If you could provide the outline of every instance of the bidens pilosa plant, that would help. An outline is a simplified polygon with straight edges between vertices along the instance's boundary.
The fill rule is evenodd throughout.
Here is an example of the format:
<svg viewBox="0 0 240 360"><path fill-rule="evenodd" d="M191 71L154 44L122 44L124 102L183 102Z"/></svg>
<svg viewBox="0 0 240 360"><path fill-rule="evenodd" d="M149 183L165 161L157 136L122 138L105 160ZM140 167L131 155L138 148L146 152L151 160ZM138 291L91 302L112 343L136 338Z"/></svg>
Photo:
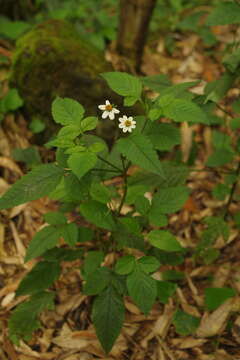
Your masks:
<svg viewBox="0 0 240 360"><path fill-rule="evenodd" d="M85 110L78 102L68 98L56 98L52 105L53 121L62 126L57 135L47 146L56 148L56 162L39 165L13 185L0 200L0 209L9 208L48 195L59 202L59 212L48 212L43 218L48 225L37 232L29 244L25 262L37 258L38 262L20 283L16 296L29 295L28 299L14 309L9 322L9 333L12 341L17 342L20 338L29 339L33 331L40 327L38 316L45 309L51 309L54 305L55 293L52 286L61 274L61 262L81 259L82 293L93 297L92 318L99 341L106 352L110 351L123 326L125 310L124 299L128 295L144 314L148 314L156 302L166 303L176 290L176 281L183 278L183 273L171 270L160 273L159 269L161 264L178 265L182 263L187 252L168 223L169 215L179 211L188 199L189 191L185 183L189 172L187 165L179 161L179 153L171 150L180 143L179 123L200 124L205 127L217 123L213 113L215 104L212 100L209 107L208 99L216 88L209 88L205 95L198 96L187 90L199 81L174 85L163 75L139 78L119 71L101 74L112 90L123 97L125 106L131 106L138 102L142 106L143 115L129 117L123 114L108 99L104 105L96 104L96 111L102 111L100 120L93 116L84 116ZM209 262L218 256L211 247L218 234L223 234L227 238L228 230L223 213L206 219L207 228L194 255L198 257L208 258ZM236 154L226 134L215 129L214 136L214 152L208 160L208 166L222 166L234 159ZM89 132L97 127L99 121L115 121L119 136L110 150L103 139ZM199 325L199 319L177 309L173 319L176 331L183 335L193 333ZM69 222L66 214L77 211L85 221L87 226L80 226L75 222ZM151 100L145 96L143 90L144 85L161 94ZM59 246L59 238L64 239L66 246ZM106 261L106 255L113 254L112 261Z"/></svg>

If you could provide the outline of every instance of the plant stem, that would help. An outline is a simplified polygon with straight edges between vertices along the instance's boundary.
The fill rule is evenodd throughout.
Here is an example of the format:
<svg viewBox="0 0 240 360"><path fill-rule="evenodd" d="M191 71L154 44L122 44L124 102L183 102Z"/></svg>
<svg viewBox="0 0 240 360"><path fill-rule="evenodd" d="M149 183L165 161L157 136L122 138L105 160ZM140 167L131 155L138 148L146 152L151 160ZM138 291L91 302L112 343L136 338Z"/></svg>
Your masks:
<svg viewBox="0 0 240 360"><path fill-rule="evenodd" d="M239 179L237 178L235 182L232 185L231 191L230 194L228 201L226 205L224 217L224 219L225 221L228 217L228 212L231 204L233 200L234 195L238 182ZM238 166L235 172L235 175L238 177L240 174L240 162L239 160Z"/></svg>
<svg viewBox="0 0 240 360"><path fill-rule="evenodd" d="M99 159L107 164L112 167L121 172L122 172L122 169L119 168L107 160L103 158L99 155L97 155L98 159Z"/></svg>
<svg viewBox="0 0 240 360"><path fill-rule="evenodd" d="M121 156L124 172L123 171L124 187L124 191L119 207L117 212L117 216L119 216L122 208L124 204L125 198L126 200L127 190L127 172L130 165L129 162L127 166L125 166L124 158L125 157Z"/></svg>

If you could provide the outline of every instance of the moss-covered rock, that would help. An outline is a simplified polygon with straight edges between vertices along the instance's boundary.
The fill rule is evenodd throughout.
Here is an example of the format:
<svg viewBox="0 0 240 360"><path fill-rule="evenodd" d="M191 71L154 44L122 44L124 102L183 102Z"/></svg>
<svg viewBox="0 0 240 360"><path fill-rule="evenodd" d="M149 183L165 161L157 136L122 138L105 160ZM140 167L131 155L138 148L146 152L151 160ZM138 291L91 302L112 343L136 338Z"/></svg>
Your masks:
<svg viewBox="0 0 240 360"><path fill-rule="evenodd" d="M56 96L65 97L69 97L78 100L86 109L87 115L96 115L98 110L96 105L104 103L107 98L118 105L123 101L110 90L104 80L99 77L100 72L112 71L111 65L105 61L103 54L80 38L78 34L72 25L62 20L51 20L38 25L17 41L16 49L13 58L13 62L11 78L12 83L19 91L25 102L25 106L28 114L41 116L47 123L49 128L53 127L53 123L51 119L51 103Z"/></svg>

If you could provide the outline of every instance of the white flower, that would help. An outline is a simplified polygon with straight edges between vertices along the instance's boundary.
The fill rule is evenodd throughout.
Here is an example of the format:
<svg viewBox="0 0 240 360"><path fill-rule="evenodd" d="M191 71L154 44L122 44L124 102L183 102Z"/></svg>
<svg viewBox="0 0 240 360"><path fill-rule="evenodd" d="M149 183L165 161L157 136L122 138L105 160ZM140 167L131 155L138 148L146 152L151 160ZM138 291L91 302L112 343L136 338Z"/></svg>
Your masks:
<svg viewBox="0 0 240 360"><path fill-rule="evenodd" d="M109 120L114 120L115 116L116 113L117 115L120 111L113 106L108 100L106 100L105 105L99 105L98 108L103 111L102 118L104 119L108 117L111 119Z"/></svg>
<svg viewBox="0 0 240 360"><path fill-rule="evenodd" d="M124 114L122 118L119 118L120 123L118 127L122 129L124 133L128 131L129 132L131 132L133 128L134 130L136 127L136 121L134 121L132 117L128 117L125 115Z"/></svg>

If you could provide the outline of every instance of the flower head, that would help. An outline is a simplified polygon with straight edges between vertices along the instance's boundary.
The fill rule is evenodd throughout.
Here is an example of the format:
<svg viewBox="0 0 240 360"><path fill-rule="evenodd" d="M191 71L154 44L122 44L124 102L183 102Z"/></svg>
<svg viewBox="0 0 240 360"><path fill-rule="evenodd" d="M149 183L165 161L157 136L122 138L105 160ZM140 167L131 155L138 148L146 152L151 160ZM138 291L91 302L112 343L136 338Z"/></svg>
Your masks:
<svg viewBox="0 0 240 360"><path fill-rule="evenodd" d="M114 120L115 116L116 113L117 115L120 111L113 106L115 105L111 104L108 100L106 100L105 105L99 105L98 108L103 111L102 118L104 119L108 117L111 119L109 120Z"/></svg>
<svg viewBox="0 0 240 360"><path fill-rule="evenodd" d="M122 129L124 133L128 131L129 132L131 132L133 128L134 130L136 127L136 121L134 121L132 117L128 117L125 115L124 114L122 118L119 118L120 123L118 127Z"/></svg>

